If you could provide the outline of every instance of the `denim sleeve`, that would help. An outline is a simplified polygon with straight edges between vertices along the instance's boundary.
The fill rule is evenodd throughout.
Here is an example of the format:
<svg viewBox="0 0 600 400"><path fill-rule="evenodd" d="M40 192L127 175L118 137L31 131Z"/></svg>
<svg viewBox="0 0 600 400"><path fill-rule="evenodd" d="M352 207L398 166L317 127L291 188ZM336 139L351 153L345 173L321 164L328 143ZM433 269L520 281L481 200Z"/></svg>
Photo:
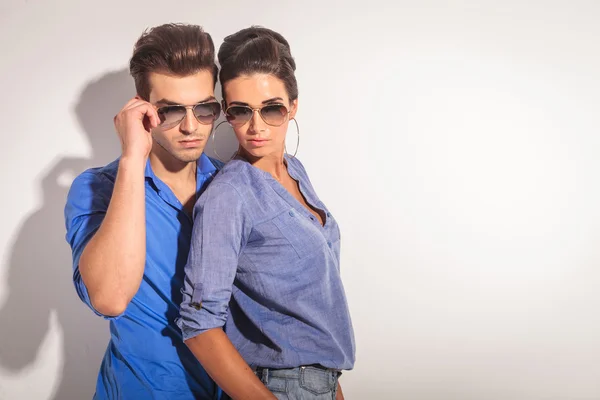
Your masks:
<svg viewBox="0 0 600 400"><path fill-rule="evenodd" d="M108 319L119 318L104 315L95 310L92 304L86 287L79 272L79 261L85 247L101 225L109 205L114 183L101 175L87 171L77 177L73 182L69 191L64 212L66 227L66 239L72 249L73 271L73 280L78 296L86 304L98 315Z"/></svg>
<svg viewBox="0 0 600 400"><path fill-rule="evenodd" d="M185 341L208 330L224 326L228 316L228 306L237 269L239 257L251 229L248 213L241 196L234 187L227 183L213 182L195 205L193 231L182 292L183 298L180 309L180 317L177 322Z"/></svg>

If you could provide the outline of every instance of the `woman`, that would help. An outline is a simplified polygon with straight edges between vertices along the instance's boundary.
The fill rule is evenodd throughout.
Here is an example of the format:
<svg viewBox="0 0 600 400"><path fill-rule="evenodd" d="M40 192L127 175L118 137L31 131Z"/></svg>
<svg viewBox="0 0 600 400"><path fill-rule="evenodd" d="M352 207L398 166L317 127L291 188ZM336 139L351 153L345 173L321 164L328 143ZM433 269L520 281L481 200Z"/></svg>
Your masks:
<svg viewBox="0 0 600 400"><path fill-rule="evenodd" d="M353 368L355 348L352 326L339 270L340 233L337 223L316 194L301 163L285 153L285 138L288 125L298 109L298 89L294 74L295 66L288 43L280 34L261 27L250 27L227 37L218 54L221 67L220 77L223 93L223 108L239 142L238 155L225 166L196 204L193 236L186 272L179 324L186 343L214 380L231 398L240 399L328 399L343 398L337 381L341 371Z"/></svg>

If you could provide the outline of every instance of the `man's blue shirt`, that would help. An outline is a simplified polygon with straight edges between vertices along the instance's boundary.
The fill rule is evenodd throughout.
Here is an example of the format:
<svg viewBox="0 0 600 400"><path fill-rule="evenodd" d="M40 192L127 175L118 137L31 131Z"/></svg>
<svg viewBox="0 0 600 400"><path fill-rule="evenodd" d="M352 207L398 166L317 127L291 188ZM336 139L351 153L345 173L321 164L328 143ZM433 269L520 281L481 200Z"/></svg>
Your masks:
<svg viewBox="0 0 600 400"><path fill-rule="evenodd" d="M101 366L94 399L216 399L219 390L184 343L179 329L175 324L182 298L181 291L185 265L188 255L192 230L192 219L169 187L154 174L148 161L145 172L146 238L146 261L144 275L138 291L123 314L115 317L104 317L110 320L110 341ZM68 194L65 212L67 233L66 238L72 249L73 259L73 280L79 297L93 310L87 290L79 272L79 260L85 246L100 226L106 213L111 197L118 169L119 159L103 167L86 170L75 179ZM199 194L212 179L223 164L203 154L197 163L197 189Z"/></svg>

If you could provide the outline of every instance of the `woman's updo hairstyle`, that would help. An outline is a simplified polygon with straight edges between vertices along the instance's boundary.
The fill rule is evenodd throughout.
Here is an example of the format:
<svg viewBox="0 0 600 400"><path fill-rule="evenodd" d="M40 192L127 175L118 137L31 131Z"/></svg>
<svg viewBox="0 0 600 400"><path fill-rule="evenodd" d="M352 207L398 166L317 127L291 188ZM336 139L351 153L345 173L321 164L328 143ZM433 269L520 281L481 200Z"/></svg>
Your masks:
<svg viewBox="0 0 600 400"><path fill-rule="evenodd" d="M266 28L258 26L252 26L226 37L218 52L218 60L221 68L219 76L224 101L225 97L224 85L229 81L243 75L250 75L256 73L270 74L280 79L284 84L290 101L296 100L298 96L298 88L294 72L296 68L295 62L291 55L290 47L286 39L278 33Z"/></svg>

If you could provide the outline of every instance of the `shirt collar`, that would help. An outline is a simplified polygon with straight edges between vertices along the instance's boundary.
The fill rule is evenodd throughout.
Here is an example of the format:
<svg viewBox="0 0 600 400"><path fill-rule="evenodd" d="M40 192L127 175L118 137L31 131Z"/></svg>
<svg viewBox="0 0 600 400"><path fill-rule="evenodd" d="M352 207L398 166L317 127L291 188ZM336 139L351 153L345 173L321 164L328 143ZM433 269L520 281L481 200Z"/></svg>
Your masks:
<svg viewBox="0 0 600 400"><path fill-rule="evenodd" d="M202 153L201 157L198 159L197 164L197 173L199 174L208 175L213 173L217 171L217 168L211 159L204 153Z"/></svg>
<svg viewBox="0 0 600 400"><path fill-rule="evenodd" d="M145 177L148 178L149 178L154 181L156 178L156 177L151 167L150 159L148 158L146 163L145 170Z"/></svg>

